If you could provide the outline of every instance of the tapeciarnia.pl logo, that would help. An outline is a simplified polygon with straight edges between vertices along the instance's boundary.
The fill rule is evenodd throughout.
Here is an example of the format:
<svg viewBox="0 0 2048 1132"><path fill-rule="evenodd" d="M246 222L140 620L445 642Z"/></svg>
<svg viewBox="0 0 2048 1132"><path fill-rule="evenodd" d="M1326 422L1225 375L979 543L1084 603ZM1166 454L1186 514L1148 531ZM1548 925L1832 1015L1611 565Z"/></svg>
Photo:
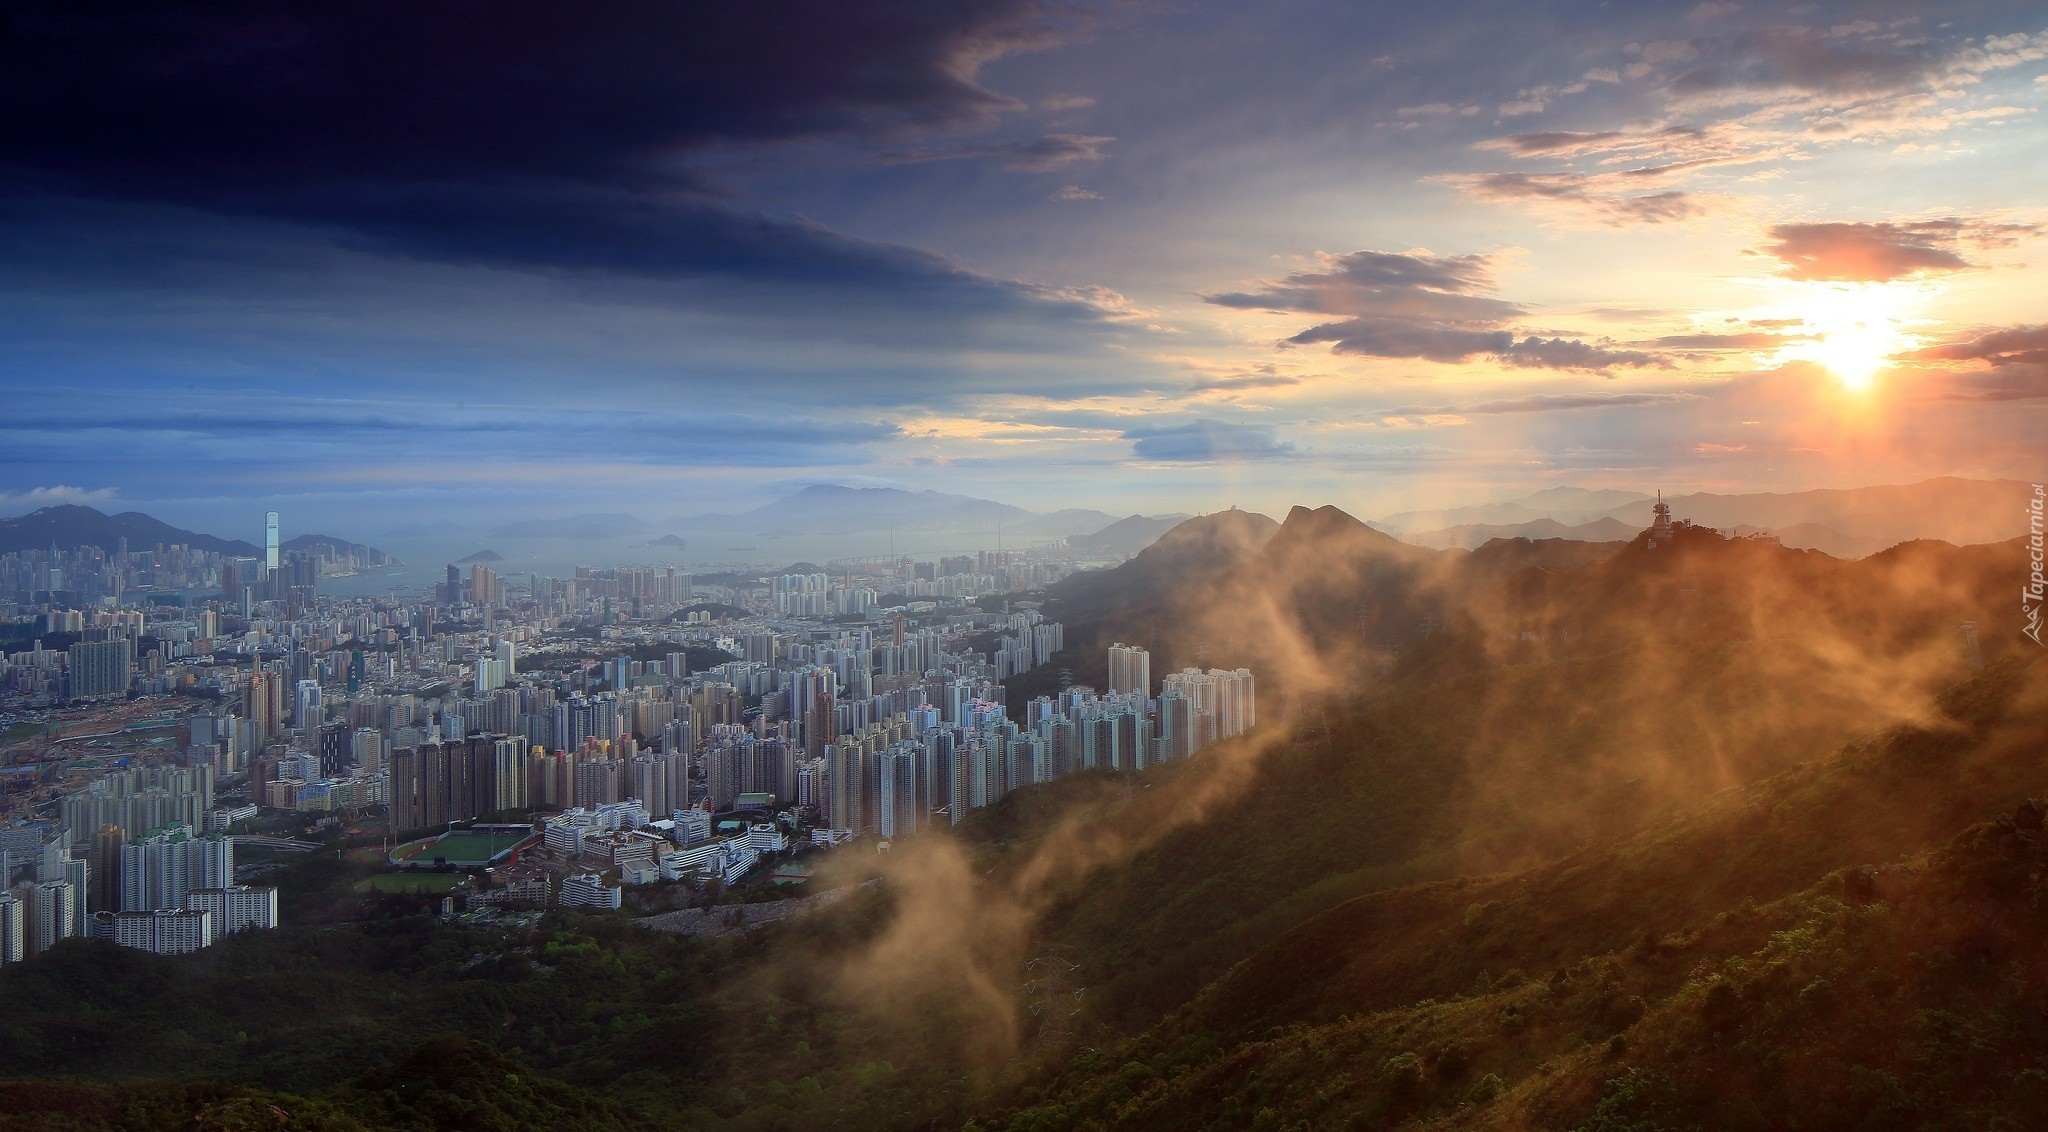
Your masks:
<svg viewBox="0 0 2048 1132"><path fill-rule="evenodd" d="M2048 599L2048 577L2044 577L2044 559L2048 559L2048 553L2044 553L2044 515L2044 503L2048 503L2048 485L2035 484L2028 508L2029 520L2029 549L2031 570L2027 586L2023 589L2022 610L2026 622L2022 632L2038 644L2048 647L2042 636L2043 599Z"/></svg>

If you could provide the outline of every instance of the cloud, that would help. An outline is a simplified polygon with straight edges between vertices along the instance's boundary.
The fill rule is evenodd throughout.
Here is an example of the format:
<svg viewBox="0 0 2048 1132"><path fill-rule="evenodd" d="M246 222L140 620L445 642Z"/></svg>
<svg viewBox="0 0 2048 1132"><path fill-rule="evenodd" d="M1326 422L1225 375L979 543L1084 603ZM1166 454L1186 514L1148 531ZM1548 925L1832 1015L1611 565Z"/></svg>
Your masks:
<svg viewBox="0 0 2048 1132"><path fill-rule="evenodd" d="M1936 400L1975 402L1997 402L2048 399L2048 364L2025 364L1983 374L1958 374L1944 375L1929 384L1923 395Z"/></svg>
<svg viewBox="0 0 2048 1132"><path fill-rule="evenodd" d="M1238 309L1290 310L1366 317L1464 321L1494 321L1522 313L1520 306L1478 293L1492 288L1492 256L1477 255L1437 257L1428 254L1363 251L1322 258L1323 271L1296 272L1258 291L1204 295L1205 302Z"/></svg>
<svg viewBox="0 0 2048 1132"><path fill-rule="evenodd" d="M1019 104L974 81L983 63L1059 40L1054 19L1028 0L923 0L880 6L801 0L773 7L610 4L600 13L538 0L504 0L483 12L462 0L346 4L237 0L201 9L165 5L112 20L60 0L25 0L10 6L10 35L0 42L0 75L10 112L0 124L0 147L14 164L52 174L85 190L153 197L173 190L250 191L347 179L383 181L526 177L608 180L630 170L662 181L674 156L700 147L845 134L878 135L908 128L983 124Z"/></svg>
<svg viewBox="0 0 2048 1132"><path fill-rule="evenodd" d="M1931 376L1922 395L1941 400L1991 402L2048 399L2048 325L2024 325L1996 330L1972 338L1921 349L1909 356L1916 361L1976 361L1985 363L1989 370L1972 373L1942 373Z"/></svg>
<svg viewBox="0 0 2048 1132"><path fill-rule="evenodd" d="M1774 242L1761 250L1784 264L1781 274L1794 280L1861 282L1884 282L1926 273L1944 273L1965 270L1974 266L1953 249L1961 231L1961 221L1948 220L1919 223L1793 223L1776 225L1769 230Z"/></svg>
<svg viewBox="0 0 2048 1132"><path fill-rule="evenodd" d="M1277 440L1273 428L1224 422L1202 420L1178 425L1146 425L1124 429L1123 437L1133 442L1133 454L1140 460L1175 463L1223 463L1292 458L1297 454L1294 444Z"/></svg>
<svg viewBox="0 0 2048 1132"><path fill-rule="evenodd" d="M817 137L898 144L917 131L984 129L1023 105L978 83L985 63L1077 36L1086 21L1043 10L1037 0L919 0L877 7L805 0L770 7L619 4L594 12L537 0L506 0L482 11L465 0L315 4L298 0L234 0L202 9L163 5L113 20L57 0L26 0L9 8L0 56L0 195L178 205L218 215L288 220L384 255L492 267L838 287L870 299L933 301L963 311L1079 309L1038 289L988 278L926 251L857 240L817 224L746 211L712 190L692 164L702 154ZM1033 172L1098 157L1106 138L1061 134L930 157L986 153Z"/></svg>
<svg viewBox="0 0 2048 1132"><path fill-rule="evenodd" d="M1712 37L1647 44L1638 54L1648 64L1671 62L1687 64L1666 85L1671 94L1681 99L1716 96L1758 99L1787 93L1857 95L1888 93L1923 85L1941 69L1945 55L1932 41L1868 35L1832 34L1828 29L1791 25L1775 25L1750 29L1730 37Z"/></svg>
<svg viewBox="0 0 2048 1132"><path fill-rule="evenodd" d="M1395 358L1413 358L1449 363L1461 362L1477 356L1502 354L1515 346L1513 333L1506 330L1469 330L1452 327L1421 325L1393 319L1355 319L1308 328L1286 340L1289 344L1332 343L1336 353Z"/></svg>
<svg viewBox="0 0 2048 1132"><path fill-rule="evenodd" d="M1073 94L1056 94L1040 99L1039 106L1043 109L1054 111L1063 111L1083 108L1095 105L1097 101L1093 96Z"/></svg>
<svg viewBox="0 0 2048 1132"><path fill-rule="evenodd" d="M1916 359L1935 360L1983 360L1994 367L2017 364L2048 364L2048 326L2029 325L2001 329L1975 338L1922 349L1913 355Z"/></svg>
<svg viewBox="0 0 2048 1132"><path fill-rule="evenodd" d="M1112 137L1071 134L1051 134L1034 141L996 143L946 148L924 148L897 150L877 155L876 161L887 164L915 164L949 160L994 158L1005 160L1007 169L1026 172L1046 172L1084 161L1097 161L1105 157L1101 147L1116 140Z"/></svg>
<svg viewBox="0 0 2048 1132"><path fill-rule="evenodd" d="M1662 336L1654 340L1657 346L1672 349L1763 349L1784 346L1787 342L1806 336L1752 332L1729 334L1704 333Z"/></svg>
<svg viewBox="0 0 2048 1132"><path fill-rule="evenodd" d="M15 493L0 492L0 508L12 513L16 510L25 512L56 505L93 505L111 502L118 494L112 487L89 489L59 484L47 487L39 486Z"/></svg>
<svg viewBox="0 0 2048 1132"><path fill-rule="evenodd" d="M1486 415L1504 415L1665 405L1697 401L1699 396L1693 393L1673 391L1589 392L1534 394L1516 398L1489 400L1468 405L1402 406L1379 411L1378 417L1464 417Z"/></svg>
<svg viewBox="0 0 2048 1132"><path fill-rule="evenodd" d="M1501 361L1513 367L1544 368L1599 372L1618 366L1640 367L1653 366L1669 367L1669 362L1656 354L1633 350L1618 350L1560 337L1547 339L1532 336L1513 344L1499 355Z"/></svg>
<svg viewBox="0 0 2048 1132"><path fill-rule="evenodd" d="M1254 389L1281 388L1302 384L1302 378L1277 374L1250 374L1225 378L1206 380L1190 385L1187 391L1194 394L1218 392L1234 392Z"/></svg>
<svg viewBox="0 0 2048 1132"><path fill-rule="evenodd" d="M1049 195L1048 200L1067 202L1074 201L1091 201L1104 199L1102 194L1078 185L1067 185Z"/></svg>
<svg viewBox="0 0 2048 1132"><path fill-rule="evenodd" d="M1526 307L1492 296L1494 259L1485 255L1438 256L1423 252L1363 251L1321 258L1324 271L1296 272L1257 291L1205 295L1204 301L1229 308L1279 310L1348 317L1311 326L1284 340L1285 345L1330 343L1335 353L1456 363L1486 356L1512 366L1586 370L1662 364L1662 360L1640 351L1612 349L1561 338L1518 337L1506 324L1526 313Z"/></svg>

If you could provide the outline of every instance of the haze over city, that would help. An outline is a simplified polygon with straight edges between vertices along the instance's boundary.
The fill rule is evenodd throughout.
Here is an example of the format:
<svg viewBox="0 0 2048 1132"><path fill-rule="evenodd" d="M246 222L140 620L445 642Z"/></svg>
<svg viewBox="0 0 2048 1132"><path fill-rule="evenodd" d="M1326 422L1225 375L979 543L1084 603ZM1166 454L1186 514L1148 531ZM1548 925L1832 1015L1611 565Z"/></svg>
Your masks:
<svg viewBox="0 0 2048 1132"><path fill-rule="evenodd" d="M695 4L678 0L19 0L0 6L0 1125L53 1132L526 1132L1240 1132L1732 1132L2035 1129L2048 1103L2048 122L2048 10L2037 2L933 0Z"/></svg>

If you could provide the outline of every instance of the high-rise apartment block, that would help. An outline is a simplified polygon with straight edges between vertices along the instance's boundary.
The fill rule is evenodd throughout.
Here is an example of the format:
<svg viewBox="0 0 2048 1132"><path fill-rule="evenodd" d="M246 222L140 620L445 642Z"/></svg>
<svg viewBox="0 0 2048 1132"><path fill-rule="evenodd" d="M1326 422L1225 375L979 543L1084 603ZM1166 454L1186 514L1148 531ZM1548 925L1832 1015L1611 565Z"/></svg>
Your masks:
<svg viewBox="0 0 2048 1132"><path fill-rule="evenodd" d="M1108 692L1150 696L1150 652L1142 647L1113 643L1108 650Z"/></svg>

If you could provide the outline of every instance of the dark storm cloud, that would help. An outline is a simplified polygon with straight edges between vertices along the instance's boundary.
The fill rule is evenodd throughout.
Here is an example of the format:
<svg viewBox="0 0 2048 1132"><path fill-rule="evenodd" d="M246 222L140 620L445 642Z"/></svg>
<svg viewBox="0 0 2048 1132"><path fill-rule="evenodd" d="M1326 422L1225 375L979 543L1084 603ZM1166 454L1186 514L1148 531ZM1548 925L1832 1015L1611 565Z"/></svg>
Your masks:
<svg viewBox="0 0 2048 1132"><path fill-rule="evenodd" d="M282 219L339 233L344 240L394 255L493 266L812 283L970 308L1005 306L1088 314L1090 306L975 274L930 253L851 239L821 226L749 213L716 197L689 166L710 149L824 136L894 138L916 129L981 125L1018 104L974 81L983 61L1056 41L1055 14L1031 0L851 5L802 0L746 5L687 5L641 0L565 5L539 0L232 0L208 6L94 5L28 0L0 13L0 172L15 191L185 205L228 215ZM1059 142L1016 159L1053 161Z"/></svg>
<svg viewBox="0 0 2048 1132"><path fill-rule="evenodd" d="M1133 441L1134 456L1149 461L1190 463L1235 462L1293 458L1296 454L1294 444L1277 440L1273 429L1262 426L1203 420L1177 425L1152 425L1128 428L1123 433L1124 438Z"/></svg>
<svg viewBox="0 0 2048 1132"><path fill-rule="evenodd" d="M541 0L229 0L206 6L25 0L7 7L0 45L0 139L11 162L87 189L152 195L176 190L268 190L341 178L402 181L511 177L613 180L622 175L656 176L664 160L697 146L980 121L1014 103L972 80L978 63L1051 40L1048 19L1028 0L955 0L859 6L814 0L725 5L616 0L570 5Z"/></svg>
<svg viewBox="0 0 2048 1132"><path fill-rule="evenodd" d="M1363 251L1326 258L1326 271L1294 273L1257 291L1206 295L1204 301L1229 308L1279 310L1351 317L1311 326L1284 340L1285 345L1330 343L1336 353L1454 363L1489 355L1510 366L1599 371L1617 365L1637 366L1664 364L1657 356L1558 338L1518 337L1505 324L1527 312L1524 306L1492 296L1494 258L1485 255L1435 256L1427 254Z"/></svg>
<svg viewBox="0 0 2048 1132"><path fill-rule="evenodd" d="M496 267L605 272L661 278L735 276L748 283L788 287L879 288L900 296L904 291L962 312L977 307L993 310L1023 304L1087 318L1099 317L1101 309L1083 297L1055 295L1043 288L991 278L920 249L863 240L808 222L779 219L685 195L658 195L601 188L562 189L543 185L483 187L466 182L398 186L337 186L301 194L278 208L284 217L337 228L344 242L387 254Z"/></svg>

